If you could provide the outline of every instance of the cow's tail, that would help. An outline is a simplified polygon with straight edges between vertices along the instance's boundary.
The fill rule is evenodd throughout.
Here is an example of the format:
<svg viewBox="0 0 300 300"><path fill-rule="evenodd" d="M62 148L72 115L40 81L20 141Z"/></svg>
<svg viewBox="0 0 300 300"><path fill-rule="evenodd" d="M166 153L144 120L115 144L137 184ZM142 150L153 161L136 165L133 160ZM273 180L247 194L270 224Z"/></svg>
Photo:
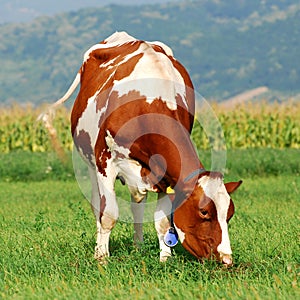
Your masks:
<svg viewBox="0 0 300 300"><path fill-rule="evenodd" d="M63 104L64 102L68 100L75 90L79 84L80 82L80 72L78 72L73 82L64 96L48 107L44 112L39 115L37 120L43 122L45 126L49 133L52 145L54 149L57 153L61 161L65 162L66 160L66 156L63 148L59 141L55 127L53 125L53 120L55 116L55 112L57 108Z"/></svg>

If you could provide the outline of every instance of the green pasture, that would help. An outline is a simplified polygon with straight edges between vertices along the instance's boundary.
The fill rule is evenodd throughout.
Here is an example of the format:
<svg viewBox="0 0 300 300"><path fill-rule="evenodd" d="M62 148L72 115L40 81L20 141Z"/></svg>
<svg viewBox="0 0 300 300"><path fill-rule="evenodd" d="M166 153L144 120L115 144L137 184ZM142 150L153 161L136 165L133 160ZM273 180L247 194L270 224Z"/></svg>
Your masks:
<svg viewBox="0 0 300 300"><path fill-rule="evenodd" d="M300 299L299 275L300 269L300 150L292 149L279 150L269 149L247 149L228 151L225 181L243 179L243 184L233 196L236 212L230 224L229 229L234 256L234 266L228 269L213 261L198 262L179 245L175 247L173 258L165 263L159 263L159 252L154 225L150 223L145 223L145 243L139 250L134 247L132 241L133 230L132 224L119 222L111 235L110 249L112 255L107 266L101 266L92 258L95 242L95 224L89 203L83 196L74 177L71 159L62 164L53 153L11 152L0 156L0 299L260 299ZM117 194L125 197L129 197L125 188L117 185ZM209 168L209 152L203 153L205 165Z"/></svg>

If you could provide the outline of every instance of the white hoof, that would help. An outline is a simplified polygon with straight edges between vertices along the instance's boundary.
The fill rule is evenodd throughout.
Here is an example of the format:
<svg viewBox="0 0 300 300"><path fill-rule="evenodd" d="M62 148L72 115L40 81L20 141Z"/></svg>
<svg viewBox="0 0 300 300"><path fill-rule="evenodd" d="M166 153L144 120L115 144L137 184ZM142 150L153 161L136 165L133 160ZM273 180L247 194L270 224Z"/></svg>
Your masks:
<svg viewBox="0 0 300 300"><path fill-rule="evenodd" d="M160 254L160 262L165 262L171 257L171 253L165 251L161 251Z"/></svg>
<svg viewBox="0 0 300 300"><path fill-rule="evenodd" d="M106 264L107 264L107 258L109 257L109 253L102 251L100 247L96 246L95 249L94 257L99 263L103 265Z"/></svg>

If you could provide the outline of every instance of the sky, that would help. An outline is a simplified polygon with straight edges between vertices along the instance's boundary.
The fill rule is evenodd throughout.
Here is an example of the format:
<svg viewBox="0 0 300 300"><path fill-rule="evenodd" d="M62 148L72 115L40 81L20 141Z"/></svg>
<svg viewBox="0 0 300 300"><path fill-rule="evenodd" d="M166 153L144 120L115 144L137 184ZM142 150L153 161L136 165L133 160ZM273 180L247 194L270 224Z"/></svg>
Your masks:
<svg viewBox="0 0 300 300"><path fill-rule="evenodd" d="M82 8L91 7L99 7L111 4L134 5L147 4L174 2L174 0L58 0L60 1L54 0L0 0L0 24L14 22L28 22L32 20L36 17L47 15L53 15L64 12L71 11L75 11Z"/></svg>

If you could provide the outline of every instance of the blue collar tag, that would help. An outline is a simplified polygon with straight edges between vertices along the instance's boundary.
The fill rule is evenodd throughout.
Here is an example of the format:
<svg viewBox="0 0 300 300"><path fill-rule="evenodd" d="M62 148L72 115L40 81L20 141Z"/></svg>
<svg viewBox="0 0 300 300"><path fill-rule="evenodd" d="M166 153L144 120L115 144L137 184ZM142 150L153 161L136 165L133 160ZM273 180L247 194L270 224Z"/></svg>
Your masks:
<svg viewBox="0 0 300 300"><path fill-rule="evenodd" d="M174 227L170 227L167 233L165 234L164 239L164 243L169 247L173 247L177 245L178 241L178 235Z"/></svg>

